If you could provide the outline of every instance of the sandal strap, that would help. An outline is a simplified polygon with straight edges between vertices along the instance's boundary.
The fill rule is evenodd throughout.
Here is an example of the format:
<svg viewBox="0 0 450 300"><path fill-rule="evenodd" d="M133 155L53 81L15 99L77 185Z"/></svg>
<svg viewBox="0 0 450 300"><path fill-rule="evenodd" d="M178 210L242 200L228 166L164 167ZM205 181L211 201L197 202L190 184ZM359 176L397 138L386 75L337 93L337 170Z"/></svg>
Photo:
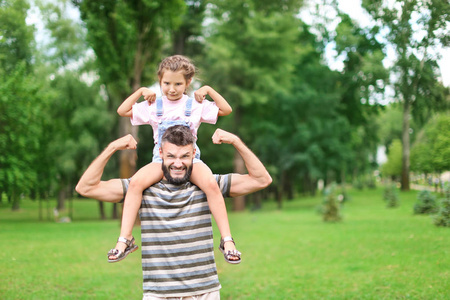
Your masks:
<svg viewBox="0 0 450 300"><path fill-rule="evenodd" d="M131 247L132 246L134 241L134 237L133 236L131 240L129 240L124 237L119 237L118 240L118 242L122 242L122 243L126 244L127 247Z"/></svg>
<svg viewBox="0 0 450 300"><path fill-rule="evenodd" d="M226 236L228 237L221 238L220 244L220 248L224 250L224 246L225 242L234 242L232 243L236 245L233 238L230 236Z"/></svg>
<svg viewBox="0 0 450 300"><path fill-rule="evenodd" d="M222 237L222 241L225 243L226 242L232 241L234 244L234 241L232 237L231 236L227 236L223 238Z"/></svg>

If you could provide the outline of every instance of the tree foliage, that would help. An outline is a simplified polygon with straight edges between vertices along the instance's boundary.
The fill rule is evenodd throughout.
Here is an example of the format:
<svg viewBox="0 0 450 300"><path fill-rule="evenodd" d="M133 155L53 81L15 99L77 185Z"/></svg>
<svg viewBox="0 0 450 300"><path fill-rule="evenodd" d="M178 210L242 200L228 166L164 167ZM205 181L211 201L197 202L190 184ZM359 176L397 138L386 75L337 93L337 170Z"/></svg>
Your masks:
<svg viewBox="0 0 450 300"><path fill-rule="evenodd" d="M24 0L0 0L0 72L8 73L13 72L19 63L25 63L25 67L29 70L31 63L34 42L33 38L34 30L33 26L27 26L25 21L29 7L28 1Z"/></svg>
<svg viewBox="0 0 450 300"><path fill-rule="evenodd" d="M25 21L27 11L29 7L27 1L16 0L12 1L0 1L0 87L0 146L0 193L5 192L13 205L13 209L19 209L20 194L29 192L38 179L37 171L33 166L38 160L37 152L40 146L38 138L42 132L42 128L34 124L41 119L40 111L44 102L39 93L40 88L39 84L34 78L31 65L33 49L33 28L27 25Z"/></svg>
<svg viewBox="0 0 450 300"><path fill-rule="evenodd" d="M180 23L185 7L185 2L181 0L161 0L157 1L137 0L132 1L118 0L73 0L74 4L80 9L82 19L87 29L87 40L95 53L97 68L101 82L105 85L109 101L109 108L113 113L122 101L130 94L139 88L143 84L151 85L155 78L156 65L161 59L161 51L164 45L171 41L171 33ZM121 151L120 156L120 177L131 177L136 170L136 156L135 151ZM120 118L118 123L119 135L131 133L137 138L137 127L132 128L128 118Z"/></svg>
<svg viewBox="0 0 450 300"><path fill-rule="evenodd" d="M444 198L440 199L440 203L438 212L434 218L434 223L436 226L449 227L450 227L450 184L447 183L445 187L444 188Z"/></svg>
<svg viewBox="0 0 450 300"><path fill-rule="evenodd" d="M217 173L233 171L230 161L234 161L234 172L246 172L232 147L220 148L220 156L209 138L215 128L220 127L237 133L261 159L272 175L275 183L267 190L274 193L281 208L284 196L291 198L297 193L315 193L318 180L342 182L363 180L376 167L375 154L379 142L389 147L389 160L382 170L384 175L397 176L409 144L413 143L410 169L422 172L440 172L449 168L448 116L447 112L449 92L439 81L436 50L440 46L448 46L448 2L413 0L397 2L366 0L362 3L377 24L364 29L336 7L338 26L330 32L325 14L314 19L314 25L307 25L299 18L300 0L265 1L243 0L150 1L146 0L63 0L38 2L49 38L43 47L36 49L32 26L27 26L25 20L29 6L26 0L0 1L0 193L6 193L17 206L20 194L43 197L58 196L62 208L64 197L70 197L75 183L87 165L112 138L133 131L127 118L118 118L115 113L117 106L137 87L154 84L156 66L163 56L182 53L192 57L199 68L198 84L210 84L229 101L233 108L233 114L219 120L216 126L202 126L198 135L203 160ZM392 105L381 107L389 75L383 64L387 46L392 46L396 55L391 71L396 97L403 107L400 111ZM141 130L139 164L144 165L151 157L151 127ZM323 60L330 42L335 45L336 55L343 59L343 69L334 72ZM131 152L121 152L121 177L132 176L136 155ZM73 3L80 10L81 20L74 20L66 13ZM117 161L113 160L105 172L106 177L117 177ZM433 117L437 110L444 111L439 117ZM327 6L335 1L325 1Z"/></svg>
<svg viewBox="0 0 450 300"><path fill-rule="evenodd" d="M394 178L398 178L401 175L402 171L402 144L400 140L396 139L394 139L389 149L388 159L386 163L381 167L382 174L385 176L389 176Z"/></svg>
<svg viewBox="0 0 450 300"><path fill-rule="evenodd" d="M411 114L418 121L423 123L429 116L431 112L435 111L445 105L445 90L437 80L438 74L436 48L450 46L449 34L450 29L448 25L450 20L450 3L446 0L409 0L398 2L383 0L363 0L362 5L378 23L383 32L388 45L392 46L396 55L394 65L392 69L395 74L394 88L397 100L403 102L403 118L402 141L403 146L402 161L402 190L409 190L410 153L409 120Z"/></svg>
<svg viewBox="0 0 450 300"><path fill-rule="evenodd" d="M423 129L417 141L413 146L411 152L411 169L418 172L428 173L435 172L439 173L446 170L450 170L450 137L448 133L450 126L450 114L446 113L442 113L437 115L430 120Z"/></svg>

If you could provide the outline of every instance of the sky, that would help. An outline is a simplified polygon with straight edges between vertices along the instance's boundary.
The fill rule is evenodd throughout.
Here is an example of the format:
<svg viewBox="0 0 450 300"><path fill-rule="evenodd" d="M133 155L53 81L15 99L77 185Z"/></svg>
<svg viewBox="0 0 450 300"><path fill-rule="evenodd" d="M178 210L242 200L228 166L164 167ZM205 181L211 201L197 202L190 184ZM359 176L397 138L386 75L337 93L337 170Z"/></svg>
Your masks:
<svg viewBox="0 0 450 300"><path fill-rule="evenodd" d="M361 27L366 27L371 25L371 17L361 8L361 0L338 0L339 9L348 14L351 18L359 23ZM445 86L450 87L450 48L441 49L436 50L442 56L438 61L441 74L441 81ZM334 49L334 44L329 44L326 50L325 59L332 70L342 70L343 66L342 58L336 57L337 53ZM388 67L392 65L392 61L395 56L393 48L388 47L386 53L387 53L387 57L384 62L385 66ZM309 24L313 23L313 18L309 15L307 6L306 5L300 14L302 20ZM334 19L334 21L329 24L328 29L333 30L338 24L339 20L335 18L336 13L330 10L325 12L325 14ZM305 4L314 5L322 0L305 0ZM395 0L387 0L391 2ZM320 12L324 13L324 11Z"/></svg>
<svg viewBox="0 0 450 300"><path fill-rule="evenodd" d="M355 20L363 27L370 25L370 18L361 7L361 0L338 0L339 9L348 14L351 18ZM27 19L27 24L34 24L37 32L35 37L38 44L43 44L48 37L41 20L42 18L39 14L39 10L34 6L31 7ZM442 76L441 80L445 86L450 87L450 48L440 49L438 50L442 57L438 62ZM333 48L333 44L330 44L325 53L325 60L332 70L342 70L343 66L342 58L336 57L336 52ZM77 20L80 19L79 13L77 9L72 7L68 7L68 15ZM387 57L384 63L387 67L392 64L393 50L388 48L387 51ZM307 23L313 22L309 14L307 9L300 13L301 18ZM330 24L329 28L334 29L340 20L335 19L335 21ZM312 4L318 0L307 0L304 2ZM56 0L46 0L49 2L53 2ZM329 13L333 16L333 11Z"/></svg>
<svg viewBox="0 0 450 300"><path fill-rule="evenodd" d="M346 13L353 19L358 21L361 26L370 26L370 17L364 11L361 6L361 0L339 0L339 8ZM440 69L444 86L450 87L450 48L446 48L444 49L440 49L439 51L442 57L438 62ZM388 52L388 56L390 55Z"/></svg>

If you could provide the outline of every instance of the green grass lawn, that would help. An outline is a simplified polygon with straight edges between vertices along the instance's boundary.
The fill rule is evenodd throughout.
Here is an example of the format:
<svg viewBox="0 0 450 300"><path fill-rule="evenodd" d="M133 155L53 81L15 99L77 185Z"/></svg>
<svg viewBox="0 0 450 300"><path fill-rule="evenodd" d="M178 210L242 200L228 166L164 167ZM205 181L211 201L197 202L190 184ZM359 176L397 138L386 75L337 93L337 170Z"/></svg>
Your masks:
<svg viewBox="0 0 450 300"><path fill-rule="evenodd" d="M433 225L430 216L416 216L411 213L417 193L413 191L400 194L401 206L393 209L386 208L379 190L350 191L351 201L345 204L342 223L325 224L315 210L322 198L304 198L285 202L281 211L275 210L275 203L264 203L263 209L255 212L229 213L230 223L238 248L243 254L243 262L239 265L227 265L217 249L216 257L219 276L222 286L221 299L450 299L450 228L440 228ZM13 212L3 203L0 207L0 234L3 245L0 255L0 299L142 299L140 252L135 252L122 262L113 264L107 263L106 252L114 246L119 232L119 221L98 221L98 202L87 200L74 200L74 223L43 222L38 220L38 203L24 199L21 212ZM140 243L140 228L136 227L133 234ZM215 227L216 243L218 247L219 234Z"/></svg>

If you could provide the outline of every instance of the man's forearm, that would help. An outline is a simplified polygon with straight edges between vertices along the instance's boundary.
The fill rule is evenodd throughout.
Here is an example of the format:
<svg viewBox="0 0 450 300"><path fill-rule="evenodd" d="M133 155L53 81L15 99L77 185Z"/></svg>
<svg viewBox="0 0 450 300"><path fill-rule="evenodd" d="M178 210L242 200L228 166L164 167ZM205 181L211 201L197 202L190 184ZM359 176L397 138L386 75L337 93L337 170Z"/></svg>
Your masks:
<svg viewBox="0 0 450 300"><path fill-rule="evenodd" d="M77 192L86 197L93 198L101 201L114 202L118 202L123 198L124 194L121 179L113 179L106 181L102 181L101 178L105 167L110 158L117 150L136 149L137 142L136 141L131 134L129 134L112 142L111 142L99 156L94 160L81 177L76 187Z"/></svg>

